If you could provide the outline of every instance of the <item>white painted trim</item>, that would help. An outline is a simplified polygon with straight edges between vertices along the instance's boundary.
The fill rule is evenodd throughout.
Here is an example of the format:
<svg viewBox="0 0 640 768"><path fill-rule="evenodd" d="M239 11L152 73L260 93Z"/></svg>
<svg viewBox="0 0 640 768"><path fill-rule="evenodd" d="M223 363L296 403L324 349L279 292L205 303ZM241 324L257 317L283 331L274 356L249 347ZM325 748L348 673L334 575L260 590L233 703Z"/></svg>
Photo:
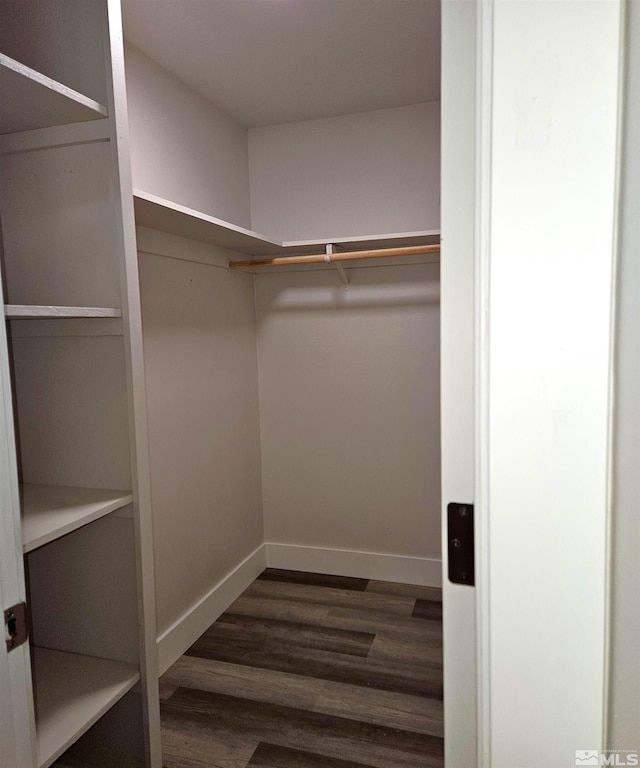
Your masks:
<svg viewBox="0 0 640 768"><path fill-rule="evenodd" d="M158 637L159 674L163 674L200 636L242 593L266 567L265 545L262 544L231 571L206 594L193 605L176 621Z"/></svg>
<svg viewBox="0 0 640 768"><path fill-rule="evenodd" d="M149 447L141 310L130 151L130 143L121 4L120 0L107 0L102 4L106 34L104 39L106 70L112 74L107 79L108 103L110 115L110 148L112 155L112 192L114 211L114 223L119 243L121 297L129 421L130 450L134 520L140 661L145 767L158 768L162 765L161 732L158 679L156 599Z"/></svg>
<svg viewBox="0 0 640 768"><path fill-rule="evenodd" d="M638 612L636 586L640 581L640 529L636 512L640 489L637 473L628 469L637 466L640 452L640 412L637 397L640 381L640 301L637 291L640 275L637 253L640 236L636 210L640 181L639 142L640 112L636 96L640 82L640 55L634 43L640 33L640 5L629 2L621 20L622 58L618 152L616 218L616 257L613 286L612 356L610 378L609 512L607 538L607 608L605 638L606 653L604 719L604 745L606 749L625 749L625 744L633 744L640 732L640 701L637 684L640 674L640 623L628 620Z"/></svg>
<svg viewBox="0 0 640 768"><path fill-rule="evenodd" d="M400 583L437 587L442 587L442 561L437 559L414 557L381 553L346 550L267 542L265 546L266 554L266 563L268 567L371 579Z"/></svg>
<svg viewBox="0 0 640 768"><path fill-rule="evenodd" d="M475 389L475 518L476 624L477 768L491 768L491 646L490 623L490 461L489 417L490 341L491 200L492 115L493 99L493 0L482 3L479 11L477 31L476 132L476 211L474 260L475 264Z"/></svg>
<svg viewBox="0 0 640 768"><path fill-rule="evenodd" d="M442 547L445 575L448 569L447 508L450 502L475 502L475 390L474 379L477 307L475 299L476 279L474 264L476 228L476 209L478 29L482 3L454 1L442 3L442 127L441 227L442 231L441 287L441 420L442 464ZM476 612L477 588L452 583L447 578L443 586L443 628L445 764L449 768L477 768L477 662L476 651L477 629Z"/></svg>
<svg viewBox="0 0 640 768"><path fill-rule="evenodd" d="M26 589L24 572L16 448L7 334L4 323L0 329L0 609L3 611L17 603L26 601ZM0 737L2 741L2 765L14 765L18 768L29 768L37 764L36 758L37 752L35 718L29 645L25 644L8 653L6 646L3 642L0 646L0 682L3 690L0 699ZM3 288L0 282L0 299L3 299Z"/></svg>

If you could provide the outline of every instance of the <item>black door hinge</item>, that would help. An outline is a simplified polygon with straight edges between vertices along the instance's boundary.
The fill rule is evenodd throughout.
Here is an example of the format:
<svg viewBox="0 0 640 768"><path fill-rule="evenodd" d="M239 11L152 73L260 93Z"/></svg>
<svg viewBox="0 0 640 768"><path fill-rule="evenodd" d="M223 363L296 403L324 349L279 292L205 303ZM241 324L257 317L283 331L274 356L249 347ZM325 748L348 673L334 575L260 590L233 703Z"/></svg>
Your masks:
<svg viewBox="0 0 640 768"><path fill-rule="evenodd" d="M28 637L26 604L24 602L15 605L10 608L5 610L4 614L5 622L5 632L6 644L8 653L26 642Z"/></svg>
<svg viewBox="0 0 640 768"><path fill-rule="evenodd" d="M472 504L462 503L449 503L447 508L448 516L448 577L452 583L475 586L474 530L474 508Z"/></svg>

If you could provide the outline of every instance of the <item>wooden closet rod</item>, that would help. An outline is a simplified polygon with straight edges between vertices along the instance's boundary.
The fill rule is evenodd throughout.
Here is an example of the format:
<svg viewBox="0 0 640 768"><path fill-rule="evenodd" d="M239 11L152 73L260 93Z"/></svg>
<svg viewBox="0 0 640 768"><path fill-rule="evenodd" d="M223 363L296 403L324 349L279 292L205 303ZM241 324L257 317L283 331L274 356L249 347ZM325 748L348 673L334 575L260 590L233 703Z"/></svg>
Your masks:
<svg viewBox="0 0 640 768"><path fill-rule="evenodd" d="M231 261L228 266L233 269L252 267L264 267L316 263L328 263L361 259L369 259L405 256L440 252L440 244L431 245L411 246L358 251L337 252L330 254L318 254L239 261Z"/></svg>

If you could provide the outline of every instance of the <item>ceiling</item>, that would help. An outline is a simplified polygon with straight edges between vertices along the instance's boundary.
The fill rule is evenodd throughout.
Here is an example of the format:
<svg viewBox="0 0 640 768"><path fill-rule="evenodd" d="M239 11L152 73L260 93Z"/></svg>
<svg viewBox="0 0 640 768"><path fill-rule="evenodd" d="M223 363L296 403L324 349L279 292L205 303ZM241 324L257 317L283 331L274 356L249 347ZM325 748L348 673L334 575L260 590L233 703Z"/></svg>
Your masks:
<svg viewBox="0 0 640 768"><path fill-rule="evenodd" d="M125 38L245 127L308 120L440 100L440 0L122 0Z"/></svg>

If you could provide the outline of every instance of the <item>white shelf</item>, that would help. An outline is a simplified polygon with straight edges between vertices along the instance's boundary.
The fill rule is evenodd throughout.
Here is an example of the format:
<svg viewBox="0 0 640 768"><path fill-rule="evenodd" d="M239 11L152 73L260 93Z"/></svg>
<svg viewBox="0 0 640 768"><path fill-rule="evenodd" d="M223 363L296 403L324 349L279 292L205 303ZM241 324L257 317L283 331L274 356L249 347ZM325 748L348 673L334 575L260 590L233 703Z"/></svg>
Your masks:
<svg viewBox="0 0 640 768"><path fill-rule="evenodd" d="M130 664L34 647L34 675L36 699L36 725L40 768L47 768L123 696L140 680L138 667Z"/></svg>
<svg viewBox="0 0 640 768"><path fill-rule="evenodd" d="M0 54L0 101L2 108L0 115L0 134L12 133L103 118L107 116L107 110L103 105L46 76L14 60L4 54Z"/></svg>
<svg viewBox="0 0 640 768"><path fill-rule="evenodd" d="M375 234L363 236L326 238L300 241L288 241L283 243L283 255L320 253L324 251L324 246L329 243L340 246L339 250L369 250L377 248L391 248L424 245L437 245L440 241L440 230L424 230L411 232Z"/></svg>
<svg viewBox="0 0 640 768"><path fill-rule="evenodd" d="M6 319L53 319L76 318L110 318L122 316L121 310L116 308L61 306L33 305L5 305L4 310Z"/></svg>
<svg viewBox="0 0 640 768"><path fill-rule="evenodd" d="M440 230L377 234L353 237L330 237L310 240L281 242L151 194L134 189L134 205L137 225L219 246L239 253L238 259L248 256L281 256L322 252L326 243L342 246L347 250L363 250L378 247L395 247L438 244L440 237Z"/></svg>
<svg viewBox="0 0 640 768"><path fill-rule="evenodd" d="M26 484L20 486L23 541L23 552L28 552L52 541L131 503L133 498L129 491Z"/></svg>
<svg viewBox="0 0 640 768"><path fill-rule="evenodd" d="M242 254L257 255L270 255L281 251L283 244L254 232L148 193L134 189L134 206L137 225L219 246L226 249L237 251Z"/></svg>

